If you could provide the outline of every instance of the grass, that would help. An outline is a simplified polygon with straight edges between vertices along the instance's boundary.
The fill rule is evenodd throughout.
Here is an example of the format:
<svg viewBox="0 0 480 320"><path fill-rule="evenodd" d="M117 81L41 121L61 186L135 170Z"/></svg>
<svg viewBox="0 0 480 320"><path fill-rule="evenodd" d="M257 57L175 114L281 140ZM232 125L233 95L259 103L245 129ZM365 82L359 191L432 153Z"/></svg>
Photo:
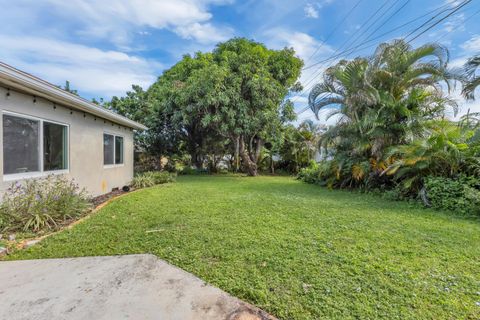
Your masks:
<svg viewBox="0 0 480 320"><path fill-rule="evenodd" d="M480 222L410 206L406 203L389 202L375 196L341 191L333 191L299 182L287 177L262 177L252 178L229 176L187 176L179 178L177 183L145 189L118 199L84 222L54 236L27 250L15 253L8 259L23 259L145 253L152 253L188 271L234 295L250 302L283 319L480 319Z"/></svg>

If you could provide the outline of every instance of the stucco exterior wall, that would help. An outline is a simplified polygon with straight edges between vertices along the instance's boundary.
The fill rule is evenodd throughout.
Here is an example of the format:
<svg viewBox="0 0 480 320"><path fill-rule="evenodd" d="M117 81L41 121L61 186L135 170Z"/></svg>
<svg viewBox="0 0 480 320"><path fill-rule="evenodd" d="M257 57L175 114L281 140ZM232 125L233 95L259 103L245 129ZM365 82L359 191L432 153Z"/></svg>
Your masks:
<svg viewBox="0 0 480 320"><path fill-rule="evenodd" d="M133 177L133 131L129 128L115 124L107 120L102 119L70 109L66 106L56 105L42 98L37 98L35 103L32 95L10 90L11 95L7 96L7 89L0 86L0 112L11 112L62 123L69 125L69 133L68 154L69 168L66 176L74 179L82 188L86 188L91 195L95 196L110 192L114 188L120 188L129 183ZM103 161L103 133L110 133L124 137L124 165L104 166ZM3 173L3 121L0 120L0 192L2 193L13 182L5 180Z"/></svg>

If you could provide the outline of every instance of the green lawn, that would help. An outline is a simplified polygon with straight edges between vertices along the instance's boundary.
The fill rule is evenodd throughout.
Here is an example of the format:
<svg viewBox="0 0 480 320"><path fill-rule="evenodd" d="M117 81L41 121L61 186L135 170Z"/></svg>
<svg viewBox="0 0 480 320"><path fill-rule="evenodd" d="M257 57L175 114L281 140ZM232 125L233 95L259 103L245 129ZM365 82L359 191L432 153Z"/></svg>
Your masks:
<svg viewBox="0 0 480 320"><path fill-rule="evenodd" d="M180 178L176 184L165 185L139 191L116 200L91 218L71 229L49 238L30 249L14 254L10 259L18 259L144 253L152 253L188 271L234 295L250 302L283 319L379 319L480 319L480 222L413 207L405 203L389 202L375 196L339 191L333 191L299 182L287 177L278 177L190 176Z"/></svg>

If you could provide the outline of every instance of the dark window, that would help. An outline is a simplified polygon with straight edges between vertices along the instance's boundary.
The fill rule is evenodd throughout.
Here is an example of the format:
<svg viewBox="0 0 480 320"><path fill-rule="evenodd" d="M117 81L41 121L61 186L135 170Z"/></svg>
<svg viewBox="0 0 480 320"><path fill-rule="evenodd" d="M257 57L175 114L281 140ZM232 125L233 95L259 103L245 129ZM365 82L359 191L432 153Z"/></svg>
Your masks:
<svg viewBox="0 0 480 320"><path fill-rule="evenodd" d="M104 134L104 165L110 165L114 164L114 135Z"/></svg>
<svg viewBox="0 0 480 320"><path fill-rule="evenodd" d="M64 170L68 168L67 147L67 127L62 125L46 122L45 121L43 125L44 131L43 130L44 152L44 171L60 170Z"/></svg>
<svg viewBox="0 0 480 320"><path fill-rule="evenodd" d="M39 121L8 115L3 115L3 152L4 156L3 161L3 166L4 174L10 174L40 171L39 142Z"/></svg>
<svg viewBox="0 0 480 320"><path fill-rule="evenodd" d="M115 164L123 164L123 145L123 137L117 136L115 136Z"/></svg>

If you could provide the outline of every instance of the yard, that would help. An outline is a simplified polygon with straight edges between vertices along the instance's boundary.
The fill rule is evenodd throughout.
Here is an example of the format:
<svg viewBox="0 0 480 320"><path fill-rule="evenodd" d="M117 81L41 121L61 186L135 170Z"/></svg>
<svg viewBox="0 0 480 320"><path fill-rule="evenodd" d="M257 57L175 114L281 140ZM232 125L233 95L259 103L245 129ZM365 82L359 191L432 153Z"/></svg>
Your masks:
<svg viewBox="0 0 480 320"><path fill-rule="evenodd" d="M353 318L416 319L480 319L480 222L415 207L403 202L389 202L377 196L341 191L331 191L317 186L304 184L288 177L184 176L175 183L142 190L116 200L86 221L54 236L29 249L12 255L9 259L21 259L145 253L151 253L198 276L206 281L283 319Z"/></svg>

